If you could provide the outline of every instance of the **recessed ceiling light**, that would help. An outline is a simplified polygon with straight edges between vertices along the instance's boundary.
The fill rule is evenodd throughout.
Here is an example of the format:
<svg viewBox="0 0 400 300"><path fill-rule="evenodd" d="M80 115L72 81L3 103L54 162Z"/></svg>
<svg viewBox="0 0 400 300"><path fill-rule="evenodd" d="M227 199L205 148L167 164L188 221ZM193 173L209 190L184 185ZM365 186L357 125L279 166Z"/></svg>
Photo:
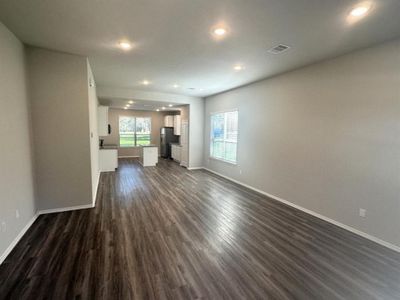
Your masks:
<svg viewBox="0 0 400 300"><path fill-rule="evenodd" d="M124 110L127 110L129 108L125 107L124 106Z"/></svg>
<svg viewBox="0 0 400 300"><path fill-rule="evenodd" d="M167 106L171 107L174 105L170 104Z"/></svg>
<svg viewBox="0 0 400 300"><path fill-rule="evenodd" d="M126 104L126 107L130 107L130 104Z"/></svg>
<svg viewBox="0 0 400 300"><path fill-rule="evenodd" d="M180 86L178 84L174 84L173 86L174 88L178 88Z"/></svg>
<svg viewBox="0 0 400 300"><path fill-rule="evenodd" d="M161 109L156 109L157 112L161 111L159 110Z"/></svg>
<svg viewBox="0 0 400 300"><path fill-rule="evenodd" d="M166 108L167 107L162 107L162 110L165 110Z"/></svg>
<svg viewBox="0 0 400 300"><path fill-rule="evenodd" d="M226 29L221 27L222 28L215 28L213 31L214 34L218 36L224 36L227 32L227 30Z"/></svg>
<svg viewBox="0 0 400 300"><path fill-rule="evenodd" d="M119 44L120 48L124 50L130 50L132 47L131 43L130 43L127 41L120 41Z"/></svg>
<svg viewBox="0 0 400 300"><path fill-rule="evenodd" d="M364 6L358 6L351 10L350 15L354 17L361 17L367 14L367 13L370 9L370 6L366 5L362 5Z"/></svg>
<svg viewBox="0 0 400 300"><path fill-rule="evenodd" d="M232 68L236 71L240 71L244 69L244 66L239 64L237 65L236 65Z"/></svg>
<svg viewBox="0 0 400 300"><path fill-rule="evenodd" d="M135 102L133 101L132 100L127 103L132 104Z"/></svg>
<svg viewBox="0 0 400 300"><path fill-rule="evenodd" d="M144 85L148 85L151 83L147 80L143 80L142 83Z"/></svg>

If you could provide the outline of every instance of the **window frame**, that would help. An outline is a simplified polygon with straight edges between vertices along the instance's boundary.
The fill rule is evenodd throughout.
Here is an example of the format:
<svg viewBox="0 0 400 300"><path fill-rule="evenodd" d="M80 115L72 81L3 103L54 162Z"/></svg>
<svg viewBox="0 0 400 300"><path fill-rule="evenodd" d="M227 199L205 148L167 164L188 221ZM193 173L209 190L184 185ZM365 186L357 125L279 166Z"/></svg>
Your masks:
<svg viewBox="0 0 400 300"><path fill-rule="evenodd" d="M233 109L230 109L219 111L210 112L210 119L209 117L210 124L210 133L209 142L210 140L208 152L209 154L209 159L210 159L222 162L233 165L238 165L238 156L239 134L239 109L235 108L231 108ZM217 157L214 157L212 154L211 148L213 144L214 139L213 138L213 127L212 118L214 115L231 113L232 112L237 112L237 129L236 150L236 161L233 161ZM227 141L232 143L232 141L226 139L226 130L225 130L227 123L227 119L224 115L224 135L223 142L226 143Z"/></svg>
<svg viewBox="0 0 400 300"><path fill-rule="evenodd" d="M150 131L149 135L150 139L149 144L151 144L151 140L152 132L151 134L152 122L152 117L131 116L125 115L119 115L118 118L118 142L119 148L125 148L123 149L130 148L137 148L143 146L137 144L137 132L136 123L138 118L141 119L149 119L150 121ZM130 118L134 119L134 130L133 137L134 145L132 146L121 146L120 123L120 119L122 118Z"/></svg>

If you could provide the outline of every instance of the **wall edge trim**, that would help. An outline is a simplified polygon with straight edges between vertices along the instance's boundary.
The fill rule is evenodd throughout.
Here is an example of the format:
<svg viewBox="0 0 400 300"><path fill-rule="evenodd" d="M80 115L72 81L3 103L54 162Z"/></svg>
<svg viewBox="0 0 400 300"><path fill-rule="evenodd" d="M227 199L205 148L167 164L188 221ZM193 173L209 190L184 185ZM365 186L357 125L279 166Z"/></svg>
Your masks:
<svg viewBox="0 0 400 300"><path fill-rule="evenodd" d="M198 170L203 169L208 170L206 168L202 167L187 167L188 170Z"/></svg>
<svg viewBox="0 0 400 300"><path fill-rule="evenodd" d="M400 253L400 247L386 241L380 239L374 236L337 221L336 221L325 216L303 207L295 204L289 201L276 196L239 181L207 168L204 167L203 169L209 172L226 179L256 192L299 210L313 216L351 232L357 235L367 239L399 253Z"/></svg>
<svg viewBox="0 0 400 300"><path fill-rule="evenodd" d="M39 213L35 213L34 215L22 229L19 233L10 244L3 253L0 257L0 265L2 264L7 257L12 251L16 245L17 245L20 240L39 216Z"/></svg>
<svg viewBox="0 0 400 300"><path fill-rule="evenodd" d="M66 207L51 209L40 210L38 211L38 215L54 213L70 211L77 210L93 208L96 206L92 203L92 204L81 205L77 206Z"/></svg>

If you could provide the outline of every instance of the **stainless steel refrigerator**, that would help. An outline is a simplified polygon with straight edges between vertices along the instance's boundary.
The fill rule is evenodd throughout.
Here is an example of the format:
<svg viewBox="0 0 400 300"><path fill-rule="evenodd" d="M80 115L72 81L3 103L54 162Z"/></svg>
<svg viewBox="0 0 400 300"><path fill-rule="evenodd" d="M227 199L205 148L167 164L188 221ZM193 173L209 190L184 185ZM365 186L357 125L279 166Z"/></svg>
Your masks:
<svg viewBox="0 0 400 300"><path fill-rule="evenodd" d="M166 158L171 158L171 143L179 143L179 136L174 135L174 132L173 127L162 127L160 130L160 153L161 157Z"/></svg>

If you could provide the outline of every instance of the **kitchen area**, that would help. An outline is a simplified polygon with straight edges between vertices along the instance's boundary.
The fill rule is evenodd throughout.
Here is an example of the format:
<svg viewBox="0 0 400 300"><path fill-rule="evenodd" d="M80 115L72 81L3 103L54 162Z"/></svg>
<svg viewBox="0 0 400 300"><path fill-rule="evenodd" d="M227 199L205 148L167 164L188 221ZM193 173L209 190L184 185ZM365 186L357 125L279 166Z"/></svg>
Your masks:
<svg viewBox="0 0 400 300"><path fill-rule="evenodd" d="M188 127L189 105L170 104L128 100L108 101L101 101L98 110L99 159L99 167L101 172L111 172L118 169L118 159L127 158L134 158L144 167L155 167L160 159L165 159L172 160L184 167L188 167Z"/></svg>

